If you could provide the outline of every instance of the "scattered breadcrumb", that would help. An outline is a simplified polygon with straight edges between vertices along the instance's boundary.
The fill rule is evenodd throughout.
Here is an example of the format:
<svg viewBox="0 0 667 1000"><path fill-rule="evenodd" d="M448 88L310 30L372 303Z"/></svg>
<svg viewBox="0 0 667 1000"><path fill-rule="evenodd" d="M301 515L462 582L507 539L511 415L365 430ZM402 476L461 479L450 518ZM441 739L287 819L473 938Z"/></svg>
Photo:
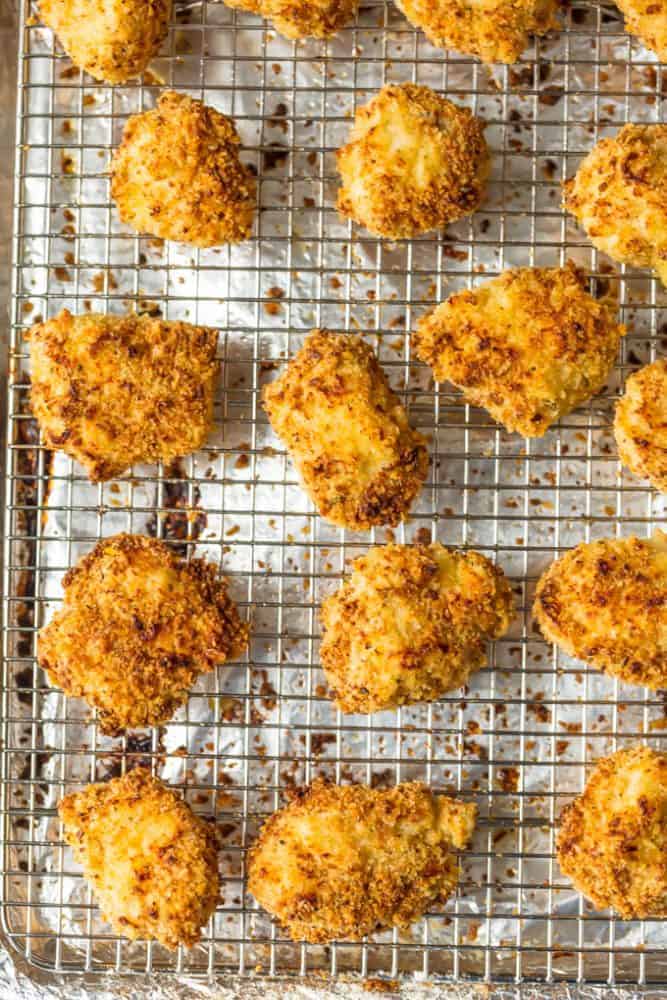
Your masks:
<svg viewBox="0 0 667 1000"><path fill-rule="evenodd" d="M619 342L626 329L616 322L615 311L608 302L598 301L585 291L584 274L570 262L566 268L520 268L507 271L473 289L456 293L419 321L414 339L418 357L432 367L437 381L450 381L462 390L467 401L486 410L506 428L532 438L543 435L552 424L603 388L617 357Z"/></svg>
<svg viewBox="0 0 667 1000"><path fill-rule="evenodd" d="M647 479L659 491L667 494L667 359L661 358L639 370L628 378L623 395L617 404L614 425L614 432L621 460L635 475Z"/></svg>
<svg viewBox="0 0 667 1000"><path fill-rule="evenodd" d="M31 405L41 429L45 446L61 450L85 466L92 481L105 481L119 476L136 462L168 462L197 450L204 442L213 420L213 393L218 366L215 359L218 331L181 322L168 322L145 315L110 316L86 314L76 317L64 309L53 319L32 327L29 332L31 364Z"/></svg>
<svg viewBox="0 0 667 1000"><path fill-rule="evenodd" d="M467 109L459 107L427 87L407 84L385 86L368 104L357 109L349 142L336 153L342 182L337 205L339 212L363 226L371 233L392 239L412 236L445 226L473 212L482 200L489 171L489 151L483 135L484 124Z"/></svg>
<svg viewBox="0 0 667 1000"><path fill-rule="evenodd" d="M313 38L328 38L333 36L354 18L358 10L359 0L225 0L227 6L248 11L270 19L278 32L289 39Z"/></svg>
<svg viewBox="0 0 667 1000"><path fill-rule="evenodd" d="M59 803L58 810L64 829L64 835L102 907L105 916L116 932L130 939L153 939L173 950L180 944L190 947L200 940L202 928L216 908L220 886L217 861L218 843L214 825L195 814L182 799L144 768L139 767L106 783L89 785L83 791L66 796Z"/></svg>
<svg viewBox="0 0 667 1000"><path fill-rule="evenodd" d="M436 543L426 546L399 545L375 546L354 562L352 574L339 591L322 603L321 616L324 632L319 653L338 708L345 712L372 712L420 701L431 701L466 683L471 673L486 664L486 643L505 634L515 614L511 589L502 571L484 556L475 552L459 553Z"/></svg>
<svg viewBox="0 0 667 1000"><path fill-rule="evenodd" d="M252 174L239 158L240 139L232 121L223 114L186 95L167 90L160 97L156 108L130 117L126 123L121 144L113 155L111 169L111 193L118 206L120 219L139 232L203 248L239 242L249 237L255 212L256 184Z"/></svg>
<svg viewBox="0 0 667 1000"><path fill-rule="evenodd" d="M579 545L552 564L542 576L537 587L534 614L545 637L567 653L629 683L660 689L667 687L667 534L657 530L652 538L605 539Z"/></svg>
<svg viewBox="0 0 667 1000"><path fill-rule="evenodd" d="M207 673L243 652L248 642L248 626L239 619L238 612L227 592L227 584L215 567L201 559L181 560L164 542L139 535L120 534L101 541L63 577L64 604L39 634L38 661L51 680L69 696L81 697L98 710L100 727L107 734L166 722L187 699L190 689L200 673Z"/></svg>
<svg viewBox="0 0 667 1000"><path fill-rule="evenodd" d="M308 336L301 350L292 358L283 374L264 389L264 405L274 430L287 446L308 494L327 521L356 530L365 530L374 525L395 525L405 518L427 475L428 459L424 436L411 429L405 409L391 389L372 349L359 336L315 330Z"/></svg>
<svg viewBox="0 0 667 1000"><path fill-rule="evenodd" d="M354 785L339 786L317 781L268 819L248 855L249 890L263 907L279 920L293 939L319 943L340 939L358 939L384 927L406 927L435 903L445 901L457 885L457 862L451 848L465 849L473 833L477 806L442 795L435 795L419 782L404 783L387 790Z"/></svg>
<svg viewBox="0 0 667 1000"><path fill-rule="evenodd" d="M598 909L612 908L624 919L643 919L649 917L667 918L667 756L642 745L620 750L598 762L582 794L562 811L557 844L557 853L561 870Z"/></svg>
<svg viewBox="0 0 667 1000"><path fill-rule="evenodd" d="M616 260L637 266L655 268L663 283L667 285L667 124L640 125L627 123L614 138L601 139L583 161L574 177L564 183L564 206L579 221L594 246Z"/></svg>
<svg viewBox="0 0 667 1000"><path fill-rule="evenodd" d="M54 31L66 52L75 64L98 80L118 85L142 74L158 51L167 34L172 5L170 0L40 0L39 7L42 21Z"/></svg>

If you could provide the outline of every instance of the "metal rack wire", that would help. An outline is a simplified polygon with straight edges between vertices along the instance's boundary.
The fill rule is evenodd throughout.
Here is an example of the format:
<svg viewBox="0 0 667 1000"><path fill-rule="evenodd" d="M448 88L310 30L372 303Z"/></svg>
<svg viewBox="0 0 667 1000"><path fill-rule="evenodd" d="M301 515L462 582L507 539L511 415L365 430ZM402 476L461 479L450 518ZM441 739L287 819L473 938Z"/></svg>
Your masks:
<svg viewBox="0 0 667 1000"><path fill-rule="evenodd" d="M2 786L4 935L13 948L41 972L140 972L303 977L309 974L518 980L653 984L667 981L667 961L658 922L625 923L591 910L561 876L554 858L554 825L563 803L583 788L587 763L630 740L663 738L666 707L653 695L618 684L554 653L532 629L530 610L535 580L554 555L578 542L611 534L647 533L665 516L658 499L619 468L610 432L611 406L626 373L664 349L664 292L643 272L612 272L559 211L559 184L596 140L628 120L661 121L664 89L661 67L624 33L615 8L572 2L561 35L535 42L517 67L488 69L473 60L435 50L384 0L365 3L356 24L329 43L287 43L258 20L211 2L179 8L152 81L111 89L74 70L24 2L20 48L13 319L8 407ZM330 705L318 665L318 606L356 554L393 533L352 536L324 524L310 507L259 406L259 389L315 325L357 330L371 339L417 425L430 437L433 460L429 482L399 540L431 540L477 548L496 558L513 580L521 613L517 625L463 694L374 717L343 716ZM416 777L478 801L481 819L456 898L403 935L389 932L361 945L304 946L288 942L244 892L244 849L264 816L279 805L285 790L318 774L379 784ZM80 703L50 689L35 663L35 632L57 602L59 576L98 539L119 530L147 531L220 562L254 628L248 660L198 684L186 708L166 728L113 740L102 736ZM207 450L169 469L140 468L121 483L91 486L75 464L43 450L29 408L25 329L62 308L117 312L132 307L220 327L223 374L214 437ZM615 290L629 332L610 388L536 442L508 435L411 361L409 331L429 303L510 265L562 263L569 255L587 267L599 292ZM55 806L62 792L139 763L181 786L194 808L215 817L222 831L224 899L200 946L172 954L154 944L129 943L110 934L60 838ZM357 232L336 217L334 151L347 134L350 111L386 81L426 82L486 118L494 163L489 198L478 213L441 235L390 246ZM238 249L201 252L130 234L120 226L108 193L107 160L129 113L153 105L162 83L188 92L233 115L258 178L260 209L255 236Z"/></svg>

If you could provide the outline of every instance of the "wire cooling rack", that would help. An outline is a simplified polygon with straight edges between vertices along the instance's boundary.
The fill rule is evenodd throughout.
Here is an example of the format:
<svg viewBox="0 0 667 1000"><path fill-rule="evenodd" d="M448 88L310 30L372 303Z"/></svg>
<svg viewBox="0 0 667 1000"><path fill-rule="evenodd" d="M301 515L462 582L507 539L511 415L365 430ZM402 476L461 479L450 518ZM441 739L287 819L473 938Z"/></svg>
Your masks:
<svg viewBox="0 0 667 1000"><path fill-rule="evenodd" d="M73 69L25 0L20 39L13 303L7 469L2 788L4 936L31 967L44 973L162 972L194 976L332 976L649 984L667 981L663 926L658 922L625 923L591 909L561 876L554 855L554 829L561 807L584 786L588 763L638 738L660 744L667 721L662 699L601 676L552 651L533 629L530 612L536 578L556 554L585 539L649 532L665 517L658 499L620 468L610 432L613 401L628 372L664 350L665 294L645 272L614 272L559 211L559 185L596 141L629 120L661 121L666 80L657 62L624 33L616 8L575 2L563 13L564 33L534 43L515 68L493 68L431 48L388 2L365 3L356 23L330 42L285 42L258 19L210 2L177 9L166 49L143 84L109 88ZM245 893L244 847L290 787L319 775L380 785L417 778L479 802L480 822L456 897L404 934L389 931L361 944L310 946L290 943ZM35 662L36 631L58 604L60 575L97 540L120 530L146 531L220 563L254 631L248 659L200 682L172 724L122 739L104 738L82 704L50 689ZM219 327L223 371L214 435L207 450L169 469L141 467L120 482L92 487L75 464L42 448L29 408L25 329L62 308L120 313L129 307ZM343 716L330 705L318 663L318 605L366 545L394 538L475 547L497 559L513 581L521 615L467 690L430 704L371 716ZM571 257L587 268L597 294L615 294L629 331L609 389L536 442L507 434L445 386L437 389L410 353L409 332L428 305L508 266L559 264ZM259 391L317 324L367 336L432 449L432 473L408 523L402 529L355 536L324 524L309 504L261 409ZM223 900L199 947L171 954L155 944L125 942L110 933L62 842L55 807L61 794L139 763L179 786L195 809L216 819L223 838ZM334 151L345 139L352 109L386 81L427 83L485 118L494 161L488 201L475 215L441 234L393 245L368 237L336 217ZM153 106L163 82L233 115L244 141L244 159L257 169L260 207L254 238L238 248L201 252L132 234L121 226L109 198L108 161L128 113Z"/></svg>

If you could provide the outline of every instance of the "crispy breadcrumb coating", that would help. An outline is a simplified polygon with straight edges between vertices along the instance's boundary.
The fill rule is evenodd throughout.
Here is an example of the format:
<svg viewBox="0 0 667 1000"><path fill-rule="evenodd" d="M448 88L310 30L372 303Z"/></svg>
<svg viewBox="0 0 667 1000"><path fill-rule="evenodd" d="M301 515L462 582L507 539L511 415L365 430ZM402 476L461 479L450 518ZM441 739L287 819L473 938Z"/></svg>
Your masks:
<svg viewBox="0 0 667 1000"><path fill-rule="evenodd" d="M542 576L537 587L534 613L544 636L567 653L631 684L644 685L652 689L667 689L667 534L658 530L652 538L606 539L578 545L552 564Z"/></svg>
<svg viewBox="0 0 667 1000"><path fill-rule="evenodd" d="M338 939L358 939L384 927L406 927L421 916L433 903L446 901L457 885L457 862L451 848L465 849L473 833L477 807L444 795L434 795L425 785L415 782L401 784L391 789L372 789L358 785L334 786L318 780L267 820L249 854L248 889L268 912L277 918L294 940L322 943Z"/></svg>
<svg viewBox="0 0 667 1000"><path fill-rule="evenodd" d="M667 124L640 125L627 123L615 137L601 140L585 158L575 176L564 184L564 207L575 216L586 232L593 245L617 261L640 267L654 267L663 282L667 285Z"/></svg>
<svg viewBox="0 0 667 1000"><path fill-rule="evenodd" d="M354 562L351 577L321 605L321 618L324 631L319 655L339 709L345 712L372 712L421 701L430 701L466 683L471 673L486 664L486 643L506 633L514 616L512 591L502 571L481 554L456 552L436 543L426 546L398 545L376 546Z"/></svg>
<svg viewBox="0 0 667 1000"><path fill-rule="evenodd" d="M368 104L357 109L349 141L337 152L338 166L342 181L337 206L340 213L365 227L370 233L392 239L409 237L445 226L473 212L482 200L489 171L489 151L483 136L484 124L467 109L456 106L427 87L406 83L385 86Z"/></svg>
<svg viewBox="0 0 667 1000"><path fill-rule="evenodd" d="M659 491L667 493L667 359L661 358L628 377L624 394L617 404L614 425L614 432L621 460L635 475L647 479Z"/></svg>
<svg viewBox="0 0 667 1000"><path fill-rule="evenodd" d="M667 917L667 756L641 745L621 750L598 762L582 794L562 811L557 844L557 853L561 870L598 909L612 908L624 919L643 919L649 917Z"/></svg>
<svg viewBox="0 0 667 1000"><path fill-rule="evenodd" d="M108 920L116 932L130 939L153 939L173 950L180 944L190 947L199 941L202 928L216 908L220 887L217 861L218 841L213 824L196 815L182 799L144 768L139 767L108 782L89 785L82 791L65 796L58 805L66 842L70 845Z"/></svg>
<svg viewBox="0 0 667 1000"><path fill-rule="evenodd" d="M143 73L151 60L157 53L167 34L172 5L170 0L39 0L40 19L53 30L71 60L97 80L119 85Z"/></svg>
<svg viewBox="0 0 667 1000"><path fill-rule="evenodd" d="M204 443L213 419L213 392L218 367L215 359L218 331L181 322L168 322L146 316L107 316L89 313L77 317L63 309L56 318L32 327L29 333L31 364L31 406L41 428L45 446L62 451L83 464L94 483L118 477L135 462L168 462L197 450Z"/></svg>
<svg viewBox="0 0 667 1000"><path fill-rule="evenodd" d="M667 0L616 0L617 5L625 17L625 29L630 33L637 36L642 43L658 55L662 63L667 62Z"/></svg>
<svg viewBox="0 0 667 1000"><path fill-rule="evenodd" d="M315 38L328 38L333 36L354 18L358 10L359 0L225 0L227 6L255 13L272 21L275 28L280 34L290 39Z"/></svg>
<svg viewBox="0 0 667 1000"><path fill-rule="evenodd" d="M138 232L203 248L239 242L250 236L255 211L256 185L252 172L239 159L240 138L232 121L223 114L185 95L166 90L160 97L156 108L130 117L125 126L122 141L112 158L111 175L111 193L118 206L120 219Z"/></svg>
<svg viewBox="0 0 667 1000"><path fill-rule="evenodd" d="M396 0L397 5L411 23L422 30L434 46L476 56L486 63L515 63L526 48L532 35L543 35L551 29L560 27L554 15L558 8L558 0L485 0L481 3L477 0Z"/></svg>
<svg viewBox="0 0 667 1000"><path fill-rule="evenodd" d="M359 336L315 330L308 336L301 350L292 358L283 374L264 389L264 405L272 426L289 451L305 489L323 517L333 523L354 530L365 530L375 525L395 525L405 518L429 471L425 438L411 428L404 407L391 389L372 349Z"/></svg>
<svg viewBox="0 0 667 1000"><path fill-rule="evenodd" d="M101 541L63 577L64 605L39 633L38 660L52 682L68 695L83 698L98 711L101 731L113 735L127 729L165 723L185 700L200 673L207 673L240 654L248 644L248 629L227 592L227 584L214 566L201 559L181 560L163 542L140 535L121 534Z"/></svg>
<svg viewBox="0 0 667 1000"><path fill-rule="evenodd" d="M466 401L484 408L507 429L531 438L543 435L553 423L602 389L613 367L624 328L617 323L610 305L595 300L584 288L584 274L571 263L565 268L521 268L507 271L473 289L456 293L420 320L414 338L417 356L432 367L437 381L450 381L463 391Z"/></svg>

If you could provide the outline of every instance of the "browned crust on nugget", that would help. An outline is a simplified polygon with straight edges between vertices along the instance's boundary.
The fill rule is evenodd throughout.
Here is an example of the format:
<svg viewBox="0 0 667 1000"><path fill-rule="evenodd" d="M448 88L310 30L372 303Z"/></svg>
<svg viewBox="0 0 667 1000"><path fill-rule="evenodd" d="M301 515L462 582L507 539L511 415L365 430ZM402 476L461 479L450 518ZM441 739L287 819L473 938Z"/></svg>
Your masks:
<svg viewBox="0 0 667 1000"><path fill-rule="evenodd" d="M567 653L629 683L660 689L667 687L667 535L658 530L652 538L606 539L579 545L552 564L541 577L537 587L534 613L544 636Z"/></svg>
<svg viewBox="0 0 667 1000"><path fill-rule="evenodd" d="M255 13L272 21L277 31L284 36L291 39L300 39L309 37L320 38L332 37L355 17L359 5L358 0L226 0L227 6Z"/></svg>
<svg viewBox="0 0 667 1000"><path fill-rule="evenodd" d="M446 900L457 887L457 861L451 849L465 849L474 830L476 806L442 795L435 795L420 782L405 783L384 791L357 785L337 786L318 780L267 820L248 856L248 889L265 909L279 920L293 939L319 943L340 939L357 939L385 927L406 927L421 916L432 904Z"/></svg>
<svg viewBox="0 0 667 1000"><path fill-rule="evenodd" d="M216 567L200 559L183 561L162 542L140 535L121 534L101 541L63 577L64 605L39 633L38 660L51 682L62 688L67 695L81 697L98 710L100 726L104 733L115 734L127 729L165 723L187 699L190 688L201 673L208 673L246 648L249 627L239 619L238 612L227 592L227 581L219 576Z"/></svg>
<svg viewBox="0 0 667 1000"><path fill-rule="evenodd" d="M239 159L240 138L232 121L223 114L185 95L166 90L161 95L156 108L130 117L126 123L121 144L113 155L111 169L111 193L118 206L120 220L139 232L204 248L239 242L250 236L255 211L256 183L250 171Z"/></svg>
<svg viewBox="0 0 667 1000"><path fill-rule="evenodd" d="M66 52L75 64L98 80L117 85L142 74L166 37L172 7L171 0L40 0L39 8L42 21L54 31Z"/></svg>
<svg viewBox="0 0 667 1000"><path fill-rule="evenodd" d="M372 712L421 701L430 701L466 683L471 673L486 664L486 643L505 634L514 616L512 591L501 569L477 552L460 553L435 543L428 546L392 545L374 547L354 562L351 577L321 605L321 618L324 630L320 651L321 661L338 707L345 712Z"/></svg>
<svg viewBox="0 0 667 1000"><path fill-rule="evenodd" d="M407 516L410 506L422 487L429 466L424 436L411 429L405 409L391 389L372 349L359 336L315 330L308 336L301 350L291 359L285 371L263 391L264 406L274 430L288 448L305 489L322 516L334 524L362 531L376 525L395 525Z"/></svg>
<svg viewBox="0 0 667 1000"><path fill-rule="evenodd" d="M560 27L555 15L559 5L557 0L488 0L482 5L470 0L397 0L397 5L413 25L422 29L431 43L435 46L477 56L485 63L514 63L527 47L532 35L544 35L547 31Z"/></svg>
<svg viewBox="0 0 667 1000"><path fill-rule="evenodd" d="M181 944L190 947L200 940L202 928L216 908L220 887L217 861L218 843L214 826L195 814L181 798L144 768L139 767L106 783L89 785L82 791L68 795L60 801L58 809L64 828L64 835L114 930L125 937L157 940L170 950Z"/></svg>
<svg viewBox="0 0 667 1000"><path fill-rule="evenodd" d="M128 315L123 317L88 314L76 317L64 309L53 319L32 327L29 333L31 362L31 404L47 447L63 451L85 466L93 482L116 478L136 462L168 462L201 448L213 420L213 392L218 366L215 359L218 331L181 322L167 322L147 316Z"/></svg>
<svg viewBox="0 0 667 1000"><path fill-rule="evenodd" d="M585 289L584 273L570 262L565 268L522 268L509 270L473 289L456 293L420 320L413 338L418 357L431 366L438 381L450 381L463 391L466 401L484 408L509 431L516 431L529 438L543 435L552 424L602 389L613 367L625 328L617 323L610 304L595 300Z"/></svg>
<svg viewBox="0 0 667 1000"><path fill-rule="evenodd" d="M637 266L655 268L663 283L667 282L667 124L642 125L630 123L624 126L615 137L600 140L581 164L575 176L564 183L564 206L580 223L594 246L616 260Z"/></svg>
<svg viewBox="0 0 667 1000"><path fill-rule="evenodd" d="M616 0L617 5L625 17L625 29L630 33L637 36L642 43L658 55L662 63L667 62L667 0Z"/></svg>
<svg viewBox="0 0 667 1000"><path fill-rule="evenodd" d="M598 909L612 908L624 919L643 919L649 917L667 918L667 756L641 745L621 750L598 762L586 786L585 792L562 810L557 845L557 853L561 870Z"/></svg>
<svg viewBox="0 0 667 1000"><path fill-rule="evenodd" d="M635 475L647 479L659 491L667 493L667 359L659 359L630 376L626 382L624 394L617 403L614 424L614 432L621 460Z"/></svg>
<svg viewBox="0 0 667 1000"><path fill-rule="evenodd" d="M336 153L342 182L337 204L339 213L365 227L370 233L394 239L414 236L444 226L473 212L482 201L489 169L489 152L483 134L484 124L467 109L459 107L426 87L407 83L386 86L365 105L357 109L349 141Z"/></svg>

